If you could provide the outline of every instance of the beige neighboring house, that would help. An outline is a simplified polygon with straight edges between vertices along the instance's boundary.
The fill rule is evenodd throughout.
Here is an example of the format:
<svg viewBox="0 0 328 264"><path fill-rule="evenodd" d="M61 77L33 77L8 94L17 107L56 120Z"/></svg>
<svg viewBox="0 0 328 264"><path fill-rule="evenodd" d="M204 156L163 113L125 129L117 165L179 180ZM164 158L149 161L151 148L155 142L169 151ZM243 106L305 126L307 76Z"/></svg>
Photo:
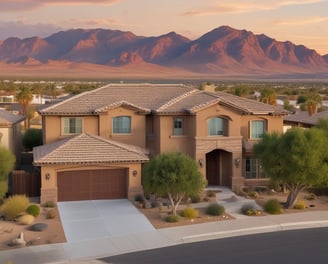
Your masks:
<svg viewBox="0 0 328 264"><path fill-rule="evenodd" d="M0 109L0 145L5 148L10 150L16 157L17 162L18 161L20 157L21 147L21 137L20 124L25 120L25 116L16 115L6 110L2 109Z"/></svg>
<svg viewBox="0 0 328 264"><path fill-rule="evenodd" d="M289 128L297 126L299 127L308 128L312 127L316 125L320 119L328 119L328 110L320 112L318 112L311 115L306 111L299 111L294 114L285 117L284 120L284 128L285 132Z"/></svg>
<svg viewBox="0 0 328 264"><path fill-rule="evenodd" d="M41 202L52 200L57 201L124 198L133 199L136 194L142 193L142 164L159 153L168 152L183 152L195 159L199 165L199 169L210 185L221 185L230 187L235 191L246 185L261 185L267 181L259 163L252 155L252 146L267 132L283 132L283 117L288 113L280 108L225 93L200 90L185 85L163 84L110 84L95 90L83 93L39 111L42 118L44 145L34 148L34 165L41 167Z"/></svg>

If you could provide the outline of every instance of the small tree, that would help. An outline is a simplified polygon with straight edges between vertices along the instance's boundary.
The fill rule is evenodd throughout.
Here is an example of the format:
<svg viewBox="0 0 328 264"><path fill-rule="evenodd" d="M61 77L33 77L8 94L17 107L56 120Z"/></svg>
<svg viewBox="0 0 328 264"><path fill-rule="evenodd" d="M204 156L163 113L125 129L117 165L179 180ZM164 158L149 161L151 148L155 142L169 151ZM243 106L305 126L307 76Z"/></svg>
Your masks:
<svg viewBox="0 0 328 264"><path fill-rule="evenodd" d="M286 203L286 208L292 208L296 200L299 193L307 187L319 185L327 185L328 181L328 154L326 147L328 144L328 139L324 130L315 128L304 130L300 128L293 128L288 130L285 134L266 134L259 143L254 146L254 153L259 158L264 169L273 181L282 183L287 188L289 192Z"/></svg>
<svg viewBox="0 0 328 264"><path fill-rule="evenodd" d="M143 172L143 186L146 193L154 193L163 196L168 196L171 204L173 215L176 215L177 207L186 195L192 195L198 193L205 186L205 182L201 174L198 170L197 163L190 157L181 153L164 153L157 156L146 165Z"/></svg>
<svg viewBox="0 0 328 264"><path fill-rule="evenodd" d="M34 146L35 147L41 145L42 145L43 141L42 135L42 131L41 129L37 129L34 128L26 130L22 139L22 143L24 148L27 150L32 150Z"/></svg>
<svg viewBox="0 0 328 264"><path fill-rule="evenodd" d="M7 187L8 188L6 183L9 172L13 170L15 163L15 156L8 150L0 146L0 201L7 191Z"/></svg>

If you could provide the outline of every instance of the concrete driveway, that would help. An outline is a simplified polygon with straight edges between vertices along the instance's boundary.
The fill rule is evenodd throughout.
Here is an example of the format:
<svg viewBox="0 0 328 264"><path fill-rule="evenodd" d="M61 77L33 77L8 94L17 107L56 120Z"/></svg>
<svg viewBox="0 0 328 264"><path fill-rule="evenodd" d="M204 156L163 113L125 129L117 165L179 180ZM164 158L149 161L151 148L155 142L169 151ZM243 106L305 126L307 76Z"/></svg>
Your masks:
<svg viewBox="0 0 328 264"><path fill-rule="evenodd" d="M150 231L154 231L155 229L143 214L139 212L129 200L123 199L117 200L96 200L84 201L62 202L58 202L58 207L67 242L80 242L89 240L93 240L138 233Z"/></svg>

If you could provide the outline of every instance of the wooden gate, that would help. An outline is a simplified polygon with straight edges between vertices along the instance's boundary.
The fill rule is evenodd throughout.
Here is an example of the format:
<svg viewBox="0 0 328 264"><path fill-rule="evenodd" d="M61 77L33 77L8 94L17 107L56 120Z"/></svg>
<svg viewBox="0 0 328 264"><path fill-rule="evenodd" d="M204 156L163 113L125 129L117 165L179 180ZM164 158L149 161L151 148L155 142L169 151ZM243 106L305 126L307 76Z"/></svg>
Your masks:
<svg viewBox="0 0 328 264"><path fill-rule="evenodd" d="M40 175L36 172L31 173L21 170L14 170L9 176L9 187L8 192L10 195L19 194L24 194L28 197L36 197L40 196L41 180L41 179Z"/></svg>

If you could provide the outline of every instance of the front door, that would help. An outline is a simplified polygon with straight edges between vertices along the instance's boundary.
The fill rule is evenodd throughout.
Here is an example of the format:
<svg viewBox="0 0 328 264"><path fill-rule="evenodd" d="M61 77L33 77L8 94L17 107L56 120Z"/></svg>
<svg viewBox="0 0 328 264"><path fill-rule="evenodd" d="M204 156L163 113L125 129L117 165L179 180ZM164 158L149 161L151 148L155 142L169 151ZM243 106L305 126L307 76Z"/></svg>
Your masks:
<svg viewBox="0 0 328 264"><path fill-rule="evenodd" d="M219 150L215 150L206 154L206 176L208 183L209 186L213 185L215 186L220 185L220 152Z"/></svg>

